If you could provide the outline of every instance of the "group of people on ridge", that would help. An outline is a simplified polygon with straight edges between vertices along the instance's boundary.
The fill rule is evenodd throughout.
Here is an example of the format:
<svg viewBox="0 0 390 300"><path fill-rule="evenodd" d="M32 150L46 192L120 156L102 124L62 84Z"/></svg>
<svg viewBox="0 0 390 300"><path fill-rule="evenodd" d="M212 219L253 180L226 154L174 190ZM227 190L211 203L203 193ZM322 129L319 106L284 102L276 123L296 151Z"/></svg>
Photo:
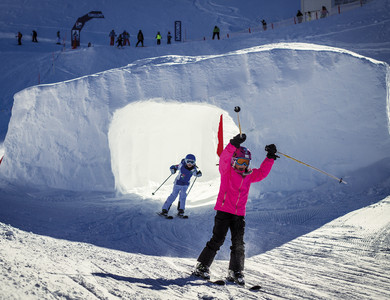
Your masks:
<svg viewBox="0 0 390 300"><path fill-rule="evenodd" d="M114 29L109 33L110 41L110 45L114 47L115 41L117 44L117 47L122 47L127 45L130 46L130 34L125 30L120 34L119 35L116 41L115 40L116 34L114 30ZM144 36L142 30L139 30L139 31L137 35L137 42L135 47L138 47L139 44L141 44L141 47L144 47ZM159 31L155 37L157 41L157 45L161 44L162 37L160 33ZM172 36L170 32L171 31L168 31L167 38L167 44L171 44Z"/></svg>
<svg viewBox="0 0 390 300"><path fill-rule="evenodd" d="M329 14L329 12L325 6L322 6L321 10L320 11L320 18L324 18L328 16ZM302 10L298 10L297 14L296 15L298 22L298 23L302 23L303 21L303 17L304 17L302 12L300 11ZM309 21L313 20L312 19L311 11L308 11L307 14L307 20Z"/></svg>
<svg viewBox="0 0 390 300"><path fill-rule="evenodd" d="M249 168L252 157L250 150L242 145L246 139L246 134L239 134L232 138L221 154L219 161L219 170L221 178L220 187L215 206L216 213L211 238L207 243L197 259L197 263L193 275L209 280L210 278L210 273L209 269L217 253L224 242L229 228L231 233L231 249L227 280L241 285L245 285L244 272L245 249L244 244L245 222L246 206L250 187L252 183L258 182L267 177L271 170L275 160L278 159L276 146L272 144L266 146L264 150L268 153L259 168ZM178 216L184 215L185 205L189 183L192 176L200 177L203 173L196 167L196 157L192 154L188 154L179 164L170 166L170 170L172 174L179 172L174 182L173 191L166 200L162 207L161 215L167 216L171 206L179 194Z"/></svg>
<svg viewBox="0 0 390 300"><path fill-rule="evenodd" d="M32 42L37 43L38 43L38 39L37 38L38 34L36 30L33 30L31 35L32 37ZM19 31L16 36L18 44L18 45L22 45L22 40L23 34ZM60 31L57 31L57 40L56 44L61 45L61 42Z"/></svg>

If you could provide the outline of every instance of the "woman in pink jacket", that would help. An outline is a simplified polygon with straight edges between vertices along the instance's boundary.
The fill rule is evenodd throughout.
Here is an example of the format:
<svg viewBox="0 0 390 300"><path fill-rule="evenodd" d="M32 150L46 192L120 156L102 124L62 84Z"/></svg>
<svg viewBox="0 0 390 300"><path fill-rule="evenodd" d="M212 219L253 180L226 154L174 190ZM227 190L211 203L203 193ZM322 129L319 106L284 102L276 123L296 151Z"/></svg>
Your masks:
<svg viewBox="0 0 390 300"><path fill-rule="evenodd" d="M247 148L240 146L246 139L246 134L237 134L226 147L220 156L219 169L221 176L221 184L215 208L216 212L212 238L207 243L200 255L198 261L194 274L205 279L210 279L209 269L217 252L223 244L228 230L230 229L232 243L228 275L227 280L235 282L241 285L245 284L243 272L245 256L244 240L245 222L245 212L248 195L251 184L262 180L268 175L277 157L278 159L276 146L273 144L266 146L267 156L258 169L250 169L249 166L251 158L251 153Z"/></svg>

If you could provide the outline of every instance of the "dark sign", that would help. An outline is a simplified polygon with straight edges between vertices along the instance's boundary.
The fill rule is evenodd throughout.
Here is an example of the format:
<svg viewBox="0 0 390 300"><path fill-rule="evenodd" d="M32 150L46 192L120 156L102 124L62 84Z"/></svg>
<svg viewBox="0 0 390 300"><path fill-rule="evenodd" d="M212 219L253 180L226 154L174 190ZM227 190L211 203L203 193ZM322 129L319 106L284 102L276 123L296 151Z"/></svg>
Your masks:
<svg viewBox="0 0 390 300"><path fill-rule="evenodd" d="M175 41L181 41L182 39L181 25L181 21L175 21Z"/></svg>

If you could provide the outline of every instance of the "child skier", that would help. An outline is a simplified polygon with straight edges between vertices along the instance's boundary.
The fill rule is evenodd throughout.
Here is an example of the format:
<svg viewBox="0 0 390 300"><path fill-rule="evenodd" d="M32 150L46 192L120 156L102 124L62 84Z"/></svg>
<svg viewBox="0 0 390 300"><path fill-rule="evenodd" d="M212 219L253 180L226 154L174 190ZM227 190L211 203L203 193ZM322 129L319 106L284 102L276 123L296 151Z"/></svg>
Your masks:
<svg viewBox="0 0 390 300"><path fill-rule="evenodd" d="M245 284L244 275L243 276L245 254L244 243L245 213L249 190L252 183L260 181L267 177L277 157L276 152L276 146L273 144L264 147L268 154L258 169L250 169L249 166L251 158L251 153L247 148L240 146L246 139L246 134L239 134L229 141L231 142L225 147L220 157L219 164L219 169L221 176L221 184L215 207L216 213L212 237L208 242L198 258L198 262L193 275L206 279L210 279L209 269L217 252L224 242L227 233L230 228L232 242L229 267L227 280L243 285Z"/></svg>
<svg viewBox="0 0 390 300"><path fill-rule="evenodd" d="M192 154L188 154L185 158L181 160L180 164L176 165L172 165L170 168L171 173L174 174L179 171L174 183L173 191L172 192L165 202L162 208L162 215L167 216L170 208L180 192L179 200L178 211L178 216L183 217L184 215L185 205L187 194L186 192L190 183L190 179L193 175L197 177L201 177L202 175L201 171L197 169L195 156Z"/></svg>

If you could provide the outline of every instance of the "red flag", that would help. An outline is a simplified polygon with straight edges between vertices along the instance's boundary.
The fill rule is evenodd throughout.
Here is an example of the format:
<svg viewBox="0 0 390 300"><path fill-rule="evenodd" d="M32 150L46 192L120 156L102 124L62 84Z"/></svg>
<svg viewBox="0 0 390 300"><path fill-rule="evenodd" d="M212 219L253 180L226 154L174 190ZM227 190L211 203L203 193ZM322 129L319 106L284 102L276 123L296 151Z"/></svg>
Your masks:
<svg viewBox="0 0 390 300"><path fill-rule="evenodd" d="M217 151L217 155L220 156L223 150L223 116L221 113L220 119L218 133L218 142Z"/></svg>

